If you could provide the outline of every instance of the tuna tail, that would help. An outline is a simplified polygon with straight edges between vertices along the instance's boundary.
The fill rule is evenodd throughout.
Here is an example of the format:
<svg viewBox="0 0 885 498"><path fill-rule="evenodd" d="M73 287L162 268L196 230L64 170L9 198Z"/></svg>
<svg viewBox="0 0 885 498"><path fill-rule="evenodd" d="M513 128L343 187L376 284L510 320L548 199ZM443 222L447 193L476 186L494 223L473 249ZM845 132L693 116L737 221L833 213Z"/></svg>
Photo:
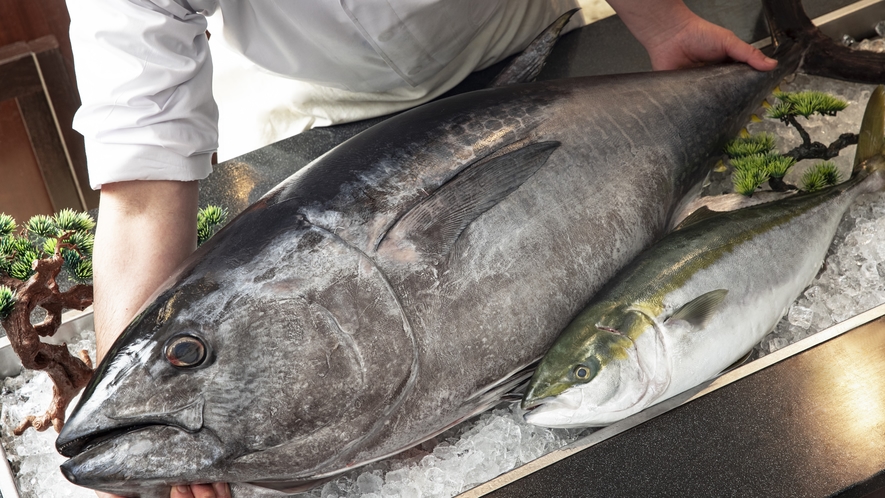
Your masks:
<svg viewBox="0 0 885 498"><path fill-rule="evenodd" d="M488 87L492 88L501 87L516 83L531 82L538 76L566 24L579 9L575 8L562 15L540 34L495 77Z"/></svg>
<svg viewBox="0 0 885 498"><path fill-rule="evenodd" d="M854 172L866 171L868 173L873 173L879 171L885 172L885 87L879 85L872 93L863 117L860 131L858 135L858 142L854 164Z"/></svg>
<svg viewBox="0 0 885 498"><path fill-rule="evenodd" d="M763 0L763 4L775 45L778 46L787 41L795 42L806 48L805 53L800 70L806 74L815 75L864 83L879 84L885 82L885 54L851 49L840 44L825 35L816 28L805 12L799 0Z"/></svg>

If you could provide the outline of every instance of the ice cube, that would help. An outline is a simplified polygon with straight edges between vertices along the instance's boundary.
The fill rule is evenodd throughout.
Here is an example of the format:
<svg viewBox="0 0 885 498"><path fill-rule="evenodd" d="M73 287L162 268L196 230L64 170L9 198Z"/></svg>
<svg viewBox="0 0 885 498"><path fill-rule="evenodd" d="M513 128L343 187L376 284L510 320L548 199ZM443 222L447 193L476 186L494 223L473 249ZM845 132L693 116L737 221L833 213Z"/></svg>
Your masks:
<svg viewBox="0 0 885 498"><path fill-rule="evenodd" d="M803 329L807 329L811 326L813 315L813 311L809 308L803 307L803 306L794 305L789 308L788 317L789 323Z"/></svg>

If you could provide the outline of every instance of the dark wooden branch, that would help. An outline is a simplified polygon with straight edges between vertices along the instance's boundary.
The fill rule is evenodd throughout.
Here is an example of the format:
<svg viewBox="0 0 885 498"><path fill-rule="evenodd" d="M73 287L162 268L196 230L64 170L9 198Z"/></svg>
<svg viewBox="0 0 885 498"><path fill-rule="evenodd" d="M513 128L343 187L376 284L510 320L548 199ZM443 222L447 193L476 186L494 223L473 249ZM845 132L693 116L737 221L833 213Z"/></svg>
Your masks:
<svg viewBox="0 0 885 498"><path fill-rule="evenodd" d="M41 432L51 426L60 431L64 423L65 410L70 402L92 377L92 363L83 350L78 357L70 355L66 345L55 345L42 342L39 338L53 335L61 323L61 315L64 308L81 310L92 304L92 285L76 285L64 293L60 292L56 280L64 262L61 252L66 237L62 237L52 257L36 260L33 267L35 272L26 282L15 281L16 303L10 315L2 321L11 345L25 368L45 371L53 382L53 399L46 412L40 416L29 416L13 431L18 436L31 426ZM35 325L30 322L31 314L36 306L44 307L48 316L39 324Z"/></svg>

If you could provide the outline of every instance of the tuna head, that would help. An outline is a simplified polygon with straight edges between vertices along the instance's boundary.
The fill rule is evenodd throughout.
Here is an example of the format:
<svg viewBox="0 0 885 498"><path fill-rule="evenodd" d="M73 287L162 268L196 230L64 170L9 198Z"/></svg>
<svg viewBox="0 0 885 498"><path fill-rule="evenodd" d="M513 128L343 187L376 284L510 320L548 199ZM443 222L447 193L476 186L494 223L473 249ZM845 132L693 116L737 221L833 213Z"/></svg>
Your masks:
<svg viewBox="0 0 885 498"><path fill-rule="evenodd" d="M187 264L175 283L139 314L103 361L57 441L59 451L70 458L62 470L73 483L99 489L122 490L130 482L152 485L215 481L281 481L300 483L354 464L352 457L371 441L411 387L415 360L415 343L396 299L384 278L368 258L331 233L302 220L268 237L247 218L226 228Z"/></svg>
<svg viewBox="0 0 885 498"><path fill-rule="evenodd" d="M530 382L522 403L523 408L530 411L524 417L532 424L551 427L599 426L611 423L646 407L666 388L669 378L664 352L654 320L647 314L632 307L603 302L590 307L568 326L540 363Z"/></svg>

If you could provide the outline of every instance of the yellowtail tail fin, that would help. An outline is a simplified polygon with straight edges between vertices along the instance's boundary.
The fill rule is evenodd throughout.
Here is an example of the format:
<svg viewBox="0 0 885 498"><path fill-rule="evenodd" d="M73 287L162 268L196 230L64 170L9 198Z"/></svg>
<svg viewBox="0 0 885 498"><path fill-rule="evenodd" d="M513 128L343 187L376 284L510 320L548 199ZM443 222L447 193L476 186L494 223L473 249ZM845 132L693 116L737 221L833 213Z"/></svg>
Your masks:
<svg viewBox="0 0 885 498"><path fill-rule="evenodd" d="M855 172L861 169L874 170L885 170L885 87L879 85L872 93L864 114L858 138L858 142L854 164Z"/></svg>

